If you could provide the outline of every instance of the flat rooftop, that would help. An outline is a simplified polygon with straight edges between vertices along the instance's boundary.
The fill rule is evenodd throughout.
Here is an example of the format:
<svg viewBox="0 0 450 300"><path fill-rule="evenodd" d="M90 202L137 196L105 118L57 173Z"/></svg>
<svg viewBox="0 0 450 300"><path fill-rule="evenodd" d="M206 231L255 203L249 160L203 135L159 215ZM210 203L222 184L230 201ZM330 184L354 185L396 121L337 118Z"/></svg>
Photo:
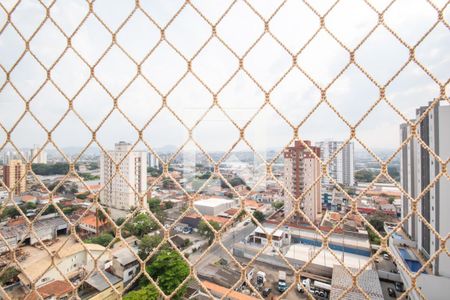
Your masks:
<svg viewBox="0 0 450 300"><path fill-rule="evenodd" d="M54 218L35 220L33 224L33 227L37 233L38 232L43 229L65 226L67 227L67 222L61 217L54 217ZM29 229L28 224L22 222L21 224L9 226L7 225L0 228L1 233L4 238L11 238L15 237L19 235L29 234Z"/></svg>
<svg viewBox="0 0 450 300"><path fill-rule="evenodd" d="M227 199L221 198L207 198L209 199L205 199L199 200L194 202L194 205L207 206L212 207L216 207L225 204L234 203L234 200Z"/></svg>
<svg viewBox="0 0 450 300"><path fill-rule="evenodd" d="M292 244L289 248L285 255L286 257L302 261L309 261L317 252L321 248L312 245L302 244ZM365 265L369 261L370 257L363 256L359 255L340 251L336 250L332 250L336 255L346 266L359 269ZM336 265L340 265L340 263L332 254L328 249L323 249L312 261L313 264L331 268ZM372 269L371 264L366 269Z"/></svg>
<svg viewBox="0 0 450 300"><path fill-rule="evenodd" d="M335 265L333 269L330 299L334 299L359 300L367 299L365 295L362 292L362 291L354 287L344 296L340 298L343 293L350 287L353 286L352 276L347 272L343 266L339 265ZM373 270L365 270L357 277L358 285L370 299L377 300L382 300L384 299L380 282L377 271ZM351 268L350 269L351 272L356 273L357 269Z"/></svg>
<svg viewBox="0 0 450 300"><path fill-rule="evenodd" d="M277 229L274 233L273 230L275 228L265 227L264 226L264 230L260 227L258 226L255 230L254 232L257 233L266 234L266 231L268 234L272 234L272 236L282 237L283 233L283 230L279 229Z"/></svg>

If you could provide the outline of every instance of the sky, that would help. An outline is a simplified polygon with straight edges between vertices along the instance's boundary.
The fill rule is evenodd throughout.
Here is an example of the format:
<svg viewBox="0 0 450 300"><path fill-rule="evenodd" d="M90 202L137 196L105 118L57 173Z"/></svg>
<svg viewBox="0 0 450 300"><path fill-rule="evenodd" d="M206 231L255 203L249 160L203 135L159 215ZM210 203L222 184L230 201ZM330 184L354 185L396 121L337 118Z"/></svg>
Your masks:
<svg viewBox="0 0 450 300"><path fill-rule="evenodd" d="M118 97L118 107L140 130L151 120L142 135L151 147L182 146L188 137L188 131L171 112L176 113L189 129L206 113L213 101L212 93L217 93L218 102L237 126L244 126L260 108L266 95L242 69L229 81L230 76L238 70L239 60L216 38L212 38L207 45L192 61L192 71L209 87L208 91L191 72L184 77L187 67L185 60L164 41L147 57L148 52L160 41L160 31L140 10L136 11L116 35L116 40L141 67L142 73L148 80L139 75L128 85L137 73L136 65L115 45L103 56L113 37L92 14L72 38L72 45L89 65L95 65L95 75L101 84L94 80L88 81L90 69L70 48L54 66L56 60L66 48L66 39L49 19L34 36L34 31L45 18L45 8L37 1L22 1L11 15L12 22L23 37L30 40L30 49L46 68L51 68L51 79L67 97L74 99L73 107L93 130L108 116L97 133L99 144L110 150L115 142L123 140L133 143L138 137L135 129L118 110L111 112L113 105L112 97ZM216 28L217 34L239 56L244 55L244 67L264 90L270 90L281 77L286 76L270 93L271 107L266 105L246 128L245 136L254 149L279 149L287 145L294 134L286 120L294 125L300 124L299 133L302 138L317 141L328 139L345 140L350 136L350 129L325 102L310 114L320 99L320 90L297 67L285 74L292 64L292 57L267 33L247 52L264 30L264 23L244 1L237 1L224 17L220 18L232 1L203 1L191 0L192 4L213 23L220 21ZM12 130L11 137L18 147L42 146L47 139L47 134L28 113L17 123L25 108L25 104L12 85L16 88L29 104L30 109L47 129L51 130L68 109L68 101L51 82L45 83L46 71L28 51L16 66L13 66L24 50L25 44L11 24L6 23L6 11L10 10L15 1L1 1L0 18L0 109L0 122L6 130ZM408 59L409 52L385 27L378 27L355 52L355 59L377 83L384 85ZM327 99L350 124L356 124L378 98L380 90L354 65L350 65L327 90ZM327 86L349 62L349 54L324 29L301 52L297 60L302 69L321 87ZM288 0L269 21L270 32L293 53L297 53L318 29L321 20L304 2ZM406 118L414 118L416 108L439 96L439 87L416 63L410 63L386 89L386 96ZM326 16L325 25L348 49L354 49L378 22L378 16L366 3L356 0L341 0ZM384 21L409 45L415 45L437 20L437 13L426 1L398 0L385 12ZM356 128L357 136L372 149L393 149L399 146L399 125L404 120L382 101ZM165 31L166 38L189 60L211 36L211 26L188 4ZM416 58L442 83L447 83L450 64L450 31L440 22L416 48ZM227 150L239 139L239 131L220 109L213 107L193 131L193 138L207 151ZM73 112L69 112L52 134L53 140L61 147L83 146L88 144L92 136L86 127ZM71 35L88 11L87 1L55 1L49 14L67 35ZM93 6L94 12L114 32L134 8L135 1L96 0ZM182 5L183 1L142 1L142 8L163 28ZM282 1L248 1L262 18L268 19ZM324 14L334 1L308 1L318 14ZM379 10L383 10L389 1L369 1ZM161 94L167 95L166 101L172 112L167 108L160 109L163 102ZM247 151L250 147L241 141L235 149ZM445 21L450 22L450 7L444 10ZM5 141L6 133L0 129L0 146ZM442 8L446 1L434 0L436 7ZM10 83L6 81L6 74L11 68ZM191 141L186 147L196 147Z"/></svg>

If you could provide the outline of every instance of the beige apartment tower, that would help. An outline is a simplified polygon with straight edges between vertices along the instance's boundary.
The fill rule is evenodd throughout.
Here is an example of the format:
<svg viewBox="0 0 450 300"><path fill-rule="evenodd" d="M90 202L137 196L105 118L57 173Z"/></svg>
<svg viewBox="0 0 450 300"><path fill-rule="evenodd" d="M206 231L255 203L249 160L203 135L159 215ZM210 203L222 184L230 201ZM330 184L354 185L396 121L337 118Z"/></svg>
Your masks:
<svg viewBox="0 0 450 300"><path fill-rule="evenodd" d="M14 187L13 192L15 195L19 195L22 193L26 192L26 165L20 160L10 160L8 164L3 167L3 179L5 184L9 189Z"/></svg>
<svg viewBox="0 0 450 300"><path fill-rule="evenodd" d="M101 185L106 187L101 191L100 198L101 202L109 211L113 219L124 217L130 212L130 209L138 207L140 203L139 196L137 193L142 194L147 190L147 154L143 151L130 151L131 144L122 141L114 145L116 149L107 152L112 159L102 152L100 163L100 177ZM123 177L116 173L116 165L120 163L120 171ZM143 198L143 205L147 205L146 198Z"/></svg>
<svg viewBox="0 0 450 300"><path fill-rule="evenodd" d="M320 158L320 148L312 146L310 141L303 141L311 150L307 148L299 141L295 141L294 146L286 148L284 152L284 181L286 189L296 198L300 197L310 186L311 188L300 200L300 207L312 222L316 222L318 220L321 209L321 202L320 193L321 187L320 180L315 183L316 179L320 176L320 162L313 154ZM294 204L291 198L285 195L285 205L284 207L285 215L288 215L294 208Z"/></svg>

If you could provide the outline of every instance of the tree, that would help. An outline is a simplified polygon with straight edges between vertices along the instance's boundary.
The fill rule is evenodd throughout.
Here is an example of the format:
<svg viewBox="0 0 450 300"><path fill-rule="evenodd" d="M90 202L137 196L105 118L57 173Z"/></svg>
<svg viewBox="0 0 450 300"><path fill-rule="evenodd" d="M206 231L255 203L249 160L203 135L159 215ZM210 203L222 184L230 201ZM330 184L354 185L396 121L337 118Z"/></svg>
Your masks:
<svg viewBox="0 0 450 300"><path fill-rule="evenodd" d="M155 235L151 236L147 235L141 239L141 242L139 246L139 250L138 255L142 258L140 259L145 259L153 250L153 249L159 245L162 239L159 235Z"/></svg>
<svg viewBox="0 0 450 300"><path fill-rule="evenodd" d="M9 267L1 274L0 279L0 285L4 285L5 283L9 283L15 279L20 273L17 269L13 267Z"/></svg>
<svg viewBox="0 0 450 300"><path fill-rule="evenodd" d="M32 202L27 202L26 205L26 209L36 209L37 206L36 203Z"/></svg>
<svg viewBox="0 0 450 300"><path fill-rule="evenodd" d="M148 167L147 169L147 173L152 177L159 177L162 173L162 169L158 169L153 167Z"/></svg>
<svg viewBox="0 0 450 300"><path fill-rule="evenodd" d="M231 185L233 187L240 185L246 185L245 181L239 177L234 177L228 180L229 185ZM221 187L223 188L227 188L229 187L227 183L225 181L221 180Z"/></svg>
<svg viewBox="0 0 450 300"><path fill-rule="evenodd" d="M96 180L100 179L100 177L96 175L93 175L89 173L84 173L78 172L78 175L83 178L83 179L88 181L92 180Z"/></svg>
<svg viewBox="0 0 450 300"><path fill-rule="evenodd" d="M246 216L245 210L241 210L236 218L236 220L240 221L242 220L244 216Z"/></svg>
<svg viewBox="0 0 450 300"><path fill-rule="evenodd" d="M145 213L141 213L135 217L128 223L124 226L126 231L127 230L133 235L137 236L138 238L142 238L144 235L157 229L158 227L156 223L146 214Z"/></svg>
<svg viewBox="0 0 450 300"><path fill-rule="evenodd" d="M376 173L370 170L364 169L363 169L355 172L355 180L359 182L372 182L375 178L377 175Z"/></svg>
<svg viewBox="0 0 450 300"><path fill-rule="evenodd" d="M261 212L257 210L255 210L253 214L254 218L260 223L264 222L265 220L265 215ZM252 219L253 223L256 223L253 221Z"/></svg>
<svg viewBox="0 0 450 300"><path fill-rule="evenodd" d="M166 215L163 211L161 207L161 200L157 198L152 198L147 201L149 206L150 211L157 217L160 222L164 222Z"/></svg>
<svg viewBox="0 0 450 300"><path fill-rule="evenodd" d="M399 181L400 181L400 175L398 167L394 166L388 166L388 173L394 180Z"/></svg>
<svg viewBox="0 0 450 300"><path fill-rule="evenodd" d="M374 218L373 218L368 222L379 232L385 231L384 230L384 222L382 220Z"/></svg>
<svg viewBox="0 0 450 300"><path fill-rule="evenodd" d="M151 198L147 201L149 206L150 211L154 212L154 213L161 210L161 203L160 199L156 198Z"/></svg>
<svg viewBox="0 0 450 300"><path fill-rule="evenodd" d="M174 207L174 206L173 202L169 201L168 201L164 203L164 208L166 209L170 209Z"/></svg>
<svg viewBox="0 0 450 300"><path fill-rule="evenodd" d="M84 242L92 244L97 244L101 245L105 247L109 245L114 238L114 236L109 233L105 233L96 237L90 238L85 240Z"/></svg>
<svg viewBox="0 0 450 300"><path fill-rule="evenodd" d="M158 254L155 259L146 269L149 274L154 280L158 282L158 286L162 289L165 294L170 294L189 276L190 270L188 265L178 252L171 250L161 250ZM187 286L183 286L179 291L172 299L181 299L186 290Z"/></svg>
<svg viewBox="0 0 450 300"><path fill-rule="evenodd" d="M138 290L132 291L124 295L123 299L126 300L139 300L143 299L152 300L156 300L160 297L158 290L151 284L149 284L145 286Z"/></svg>
<svg viewBox="0 0 450 300"><path fill-rule="evenodd" d="M37 175L64 175L68 173L69 171L69 164L67 163L44 164L43 164L37 163L36 164L32 164L32 171Z"/></svg>
<svg viewBox="0 0 450 300"><path fill-rule="evenodd" d="M208 238L210 243L214 240L215 236L214 232L207 223L202 220L199 224L198 227L198 232L202 235ZM209 225L215 229L216 231L220 229L220 227L221 227L219 223L214 221L208 221Z"/></svg>
<svg viewBox="0 0 450 300"><path fill-rule="evenodd" d="M388 199L389 203L392 204L394 203L395 199L393 196L390 196Z"/></svg>
<svg viewBox="0 0 450 300"><path fill-rule="evenodd" d="M115 222L117 226L121 226L125 221L125 218L121 217L119 218L115 221Z"/></svg>
<svg viewBox="0 0 450 300"><path fill-rule="evenodd" d="M277 210L284 206L284 203L281 201L276 201L272 202L272 204L273 208Z"/></svg>
<svg viewBox="0 0 450 300"><path fill-rule="evenodd" d="M211 175L211 171L210 173L209 171L201 175L197 176L198 179L203 180L207 180Z"/></svg>
<svg viewBox="0 0 450 300"><path fill-rule="evenodd" d="M370 242L373 244L380 245L381 241L380 237L372 230L371 229L370 227L367 227L367 230Z"/></svg>

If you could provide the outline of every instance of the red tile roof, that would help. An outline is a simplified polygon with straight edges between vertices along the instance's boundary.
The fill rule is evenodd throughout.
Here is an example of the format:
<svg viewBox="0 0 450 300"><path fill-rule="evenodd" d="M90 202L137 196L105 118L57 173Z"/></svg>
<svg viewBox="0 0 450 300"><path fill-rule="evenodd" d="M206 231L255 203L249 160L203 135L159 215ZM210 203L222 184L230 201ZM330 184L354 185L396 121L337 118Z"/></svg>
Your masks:
<svg viewBox="0 0 450 300"><path fill-rule="evenodd" d="M65 295L71 292L73 289L69 283L65 281L61 280L56 280L54 281L49 283L37 289L37 291L32 292L25 297L24 300L36 300L41 298L36 294L37 293L44 299L52 296L56 297L60 297Z"/></svg>

